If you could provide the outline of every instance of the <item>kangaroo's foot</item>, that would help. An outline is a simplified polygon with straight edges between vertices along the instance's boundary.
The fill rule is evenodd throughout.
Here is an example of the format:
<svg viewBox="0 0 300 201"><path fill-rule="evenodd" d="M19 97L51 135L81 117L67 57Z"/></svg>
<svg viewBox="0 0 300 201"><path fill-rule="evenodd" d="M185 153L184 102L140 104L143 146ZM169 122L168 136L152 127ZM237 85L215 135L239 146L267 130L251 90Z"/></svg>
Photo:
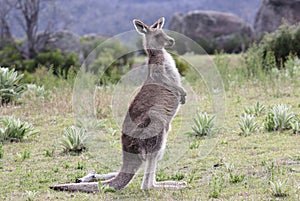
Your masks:
<svg viewBox="0 0 300 201"><path fill-rule="evenodd" d="M161 182L156 182L154 183L152 188L155 189L165 189L176 190L180 190L187 187L187 182L183 181L163 181Z"/></svg>
<svg viewBox="0 0 300 201"><path fill-rule="evenodd" d="M76 183L88 182L92 182L100 180L108 180L114 178L118 173L119 172L114 172L106 174L97 174L95 173L97 172L93 171L91 172L85 176L81 178L76 179Z"/></svg>

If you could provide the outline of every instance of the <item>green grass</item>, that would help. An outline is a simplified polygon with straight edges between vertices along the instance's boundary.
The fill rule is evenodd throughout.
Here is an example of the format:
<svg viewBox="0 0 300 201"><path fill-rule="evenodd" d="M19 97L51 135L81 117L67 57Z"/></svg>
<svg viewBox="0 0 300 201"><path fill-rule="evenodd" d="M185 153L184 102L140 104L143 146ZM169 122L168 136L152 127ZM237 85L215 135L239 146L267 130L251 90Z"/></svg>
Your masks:
<svg viewBox="0 0 300 201"><path fill-rule="evenodd" d="M226 113L225 122L220 131L216 145L207 157L199 157L197 153L205 139L196 139L196 143L191 148L187 147L181 149L188 151L179 160L163 168L158 168L157 174L159 180L170 179L187 181L189 188L180 191L158 190L144 191L140 190L142 175L138 174L126 189L115 192L109 189L103 188L100 193L91 194L79 193L58 192L48 189L52 185L71 182L75 182L76 178L84 176L92 170L102 173L117 171L120 166L121 158L119 154L121 149L119 137L120 129L112 118L109 107L112 90L107 89L100 92L102 101L97 104L97 115L105 125L105 128L101 127L93 137L103 143L89 149L79 154L64 153L63 149L60 145L63 129L76 123L72 115L72 89L69 87L52 90L50 98L38 103L28 101L22 105L2 107L0 111L0 116L6 116L13 115L32 124L40 133L20 143L6 143L2 145L3 158L0 158L0 200L120 200L208 200L212 198L223 200L273 200L277 199L271 189L270 181L287 181L288 192L284 200L300 200L300 165L299 134L292 134L291 130L268 132L262 129L246 137L240 136L238 123L240 115L244 112L244 108L260 102L267 107L278 104L287 104L295 114L300 114L300 87L299 82L292 82L287 80L259 82L252 80L244 80L240 83L236 77L228 80L228 88L226 92ZM209 112L211 108L207 92L204 87L199 89L203 97L199 103L201 110ZM169 141L170 145L178 143L176 133L181 121L177 117L173 122ZM263 122L264 115L257 117L257 121ZM108 157L103 155L116 152L116 154ZM233 64L238 62L237 56L234 56ZM166 158L173 153L166 153ZM224 164L235 164L230 167ZM185 133L178 133L179 137ZM113 165L107 166L108 162ZM96 147L100 151L95 151ZM231 85L235 81L235 85Z"/></svg>

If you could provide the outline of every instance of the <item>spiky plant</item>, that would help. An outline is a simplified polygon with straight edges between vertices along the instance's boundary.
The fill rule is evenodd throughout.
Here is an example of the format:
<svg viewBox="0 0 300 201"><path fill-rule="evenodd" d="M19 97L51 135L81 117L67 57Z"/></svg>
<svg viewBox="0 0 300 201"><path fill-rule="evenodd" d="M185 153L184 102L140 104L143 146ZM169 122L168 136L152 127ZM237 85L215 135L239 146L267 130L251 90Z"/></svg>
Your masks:
<svg viewBox="0 0 300 201"><path fill-rule="evenodd" d="M300 134L300 119L298 118L295 119L295 120L291 122L291 126L293 134Z"/></svg>
<svg viewBox="0 0 300 201"><path fill-rule="evenodd" d="M256 102L253 106L249 107L245 107L244 110L245 113L249 114L253 114L255 116L260 116L264 113L265 109L265 105L261 104L260 102Z"/></svg>
<svg viewBox="0 0 300 201"><path fill-rule="evenodd" d="M243 135L247 136L252 133L255 132L258 127L258 123L255 119L254 115L250 114L244 113L243 116L240 116L240 121L238 123L239 126L241 131L241 135Z"/></svg>
<svg viewBox="0 0 300 201"><path fill-rule="evenodd" d="M69 126L71 127L68 127L63 130L63 137L61 140L61 144L64 149L64 151L69 152L80 152L86 149L86 143L87 137L86 137L84 129L73 126Z"/></svg>
<svg viewBox="0 0 300 201"><path fill-rule="evenodd" d="M38 133L38 131L34 129L34 128L31 123L21 121L19 118L15 118L14 116L9 116L11 117L8 117L1 119L0 124L1 125L0 130L0 141L5 141L9 140L14 141L21 141L27 138L32 135L34 135Z"/></svg>
<svg viewBox="0 0 300 201"><path fill-rule="evenodd" d="M14 101L18 98L19 98L21 94L25 91L26 87L24 85L20 84L19 83L19 82L23 77L25 75L21 74L19 75L17 71L16 73L15 69L13 69L10 70L7 68L0 67L0 101L1 105L6 104L7 104Z"/></svg>
<svg viewBox="0 0 300 201"><path fill-rule="evenodd" d="M205 136L211 134L213 134L214 128L215 127L214 120L215 116L209 115L205 112L197 112L196 116L197 117L193 118L194 124L192 127L193 130L195 135L201 137L201 136Z"/></svg>
<svg viewBox="0 0 300 201"><path fill-rule="evenodd" d="M274 131L279 130L279 131L291 129L291 123L294 117L295 117L294 113L290 110L291 107L284 104L278 104L280 105L276 105L270 108L264 122L264 128L268 131Z"/></svg>
<svg viewBox="0 0 300 201"><path fill-rule="evenodd" d="M278 180L274 182L272 181L270 181L270 184L271 188L270 189L272 193L275 197L284 197L288 195L287 193L288 191L287 186L287 182L286 180L283 182L279 180Z"/></svg>

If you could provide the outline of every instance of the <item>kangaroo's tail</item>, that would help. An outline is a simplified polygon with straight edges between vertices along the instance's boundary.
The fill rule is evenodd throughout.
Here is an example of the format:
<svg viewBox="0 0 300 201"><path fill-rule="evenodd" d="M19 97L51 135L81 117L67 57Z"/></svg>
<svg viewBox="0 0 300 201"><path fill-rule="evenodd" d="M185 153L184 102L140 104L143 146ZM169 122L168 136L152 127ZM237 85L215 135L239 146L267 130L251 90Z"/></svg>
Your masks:
<svg viewBox="0 0 300 201"><path fill-rule="evenodd" d="M111 187L117 190L121 189L128 185L135 175L139 169L142 163L142 159L140 158L138 154L133 154L123 151L123 162L122 167L119 173L114 178L109 180L104 181L100 182L105 185L109 185L109 187Z"/></svg>

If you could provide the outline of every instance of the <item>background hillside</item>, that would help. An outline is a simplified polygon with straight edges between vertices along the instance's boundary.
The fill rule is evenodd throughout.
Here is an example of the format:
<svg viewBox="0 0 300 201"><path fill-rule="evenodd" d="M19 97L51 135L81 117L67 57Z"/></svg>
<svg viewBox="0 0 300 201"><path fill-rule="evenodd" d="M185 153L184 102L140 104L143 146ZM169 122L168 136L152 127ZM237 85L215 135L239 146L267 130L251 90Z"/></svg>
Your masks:
<svg viewBox="0 0 300 201"><path fill-rule="evenodd" d="M112 35L132 29L131 20L135 18L141 19L147 23L151 23L159 17L161 16L165 16L167 20L167 26L171 19L174 13L179 12L185 13L191 10L195 10L199 9L204 10L214 10L218 11L231 12L241 17L245 21L252 25L260 4L260 0L247 1L241 0L167 0L154 0L150 1L138 0L90 0L86 1L76 0L69 1L61 0L57 0L55 4L55 9L50 9L53 5L49 3L43 6L43 10L40 25L41 28L46 25L42 23L47 19L51 18L56 29L63 28L67 28L71 31L81 35L92 33L97 33L107 35ZM14 26L14 34L19 36L20 38L23 32L19 31L19 26Z"/></svg>

